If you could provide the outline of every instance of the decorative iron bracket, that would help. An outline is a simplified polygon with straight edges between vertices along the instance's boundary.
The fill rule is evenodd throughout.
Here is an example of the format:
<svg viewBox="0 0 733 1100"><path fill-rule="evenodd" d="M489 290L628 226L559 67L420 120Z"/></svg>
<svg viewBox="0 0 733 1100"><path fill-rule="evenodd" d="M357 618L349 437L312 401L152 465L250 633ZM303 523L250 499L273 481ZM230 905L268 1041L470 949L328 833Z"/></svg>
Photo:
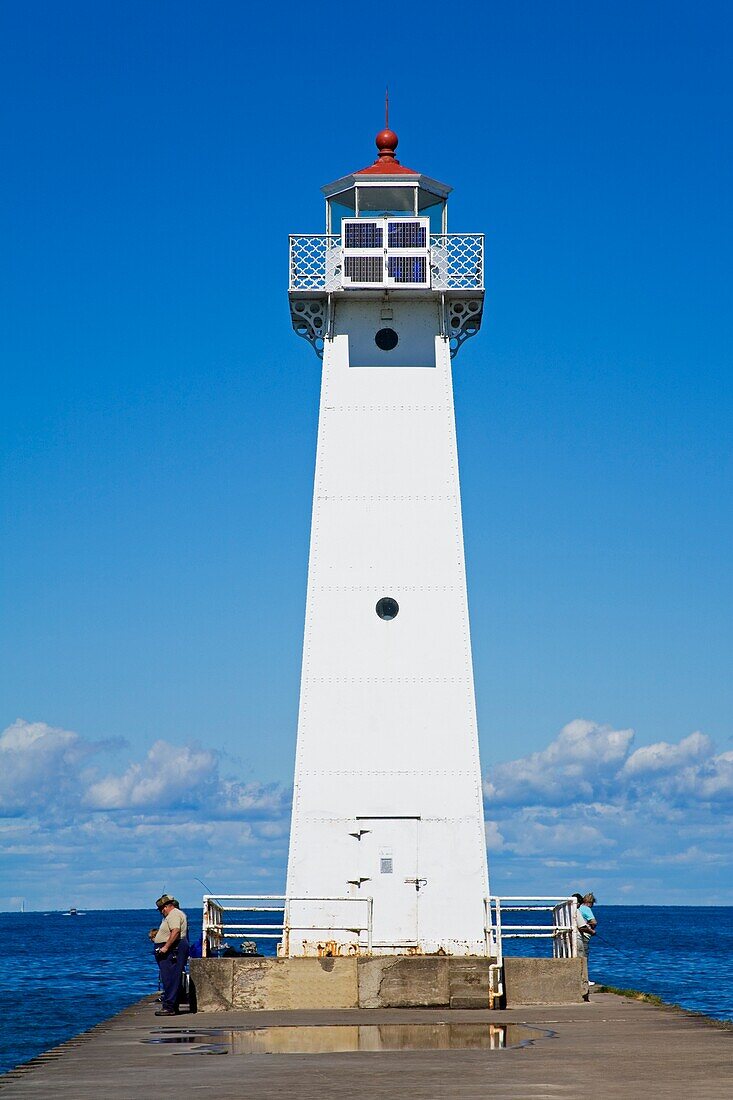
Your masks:
<svg viewBox="0 0 733 1100"><path fill-rule="evenodd" d="M291 318L294 331L311 344L319 358L323 357L324 341L328 332L327 313L327 302L321 297L296 298L291 301ZM328 315L332 312L328 301Z"/></svg>
<svg viewBox="0 0 733 1100"><path fill-rule="evenodd" d="M449 339L451 359L455 357L463 343L478 332L482 321L483 305L482 297L463 297L446 299L443 294L443 333Z"/></svg>

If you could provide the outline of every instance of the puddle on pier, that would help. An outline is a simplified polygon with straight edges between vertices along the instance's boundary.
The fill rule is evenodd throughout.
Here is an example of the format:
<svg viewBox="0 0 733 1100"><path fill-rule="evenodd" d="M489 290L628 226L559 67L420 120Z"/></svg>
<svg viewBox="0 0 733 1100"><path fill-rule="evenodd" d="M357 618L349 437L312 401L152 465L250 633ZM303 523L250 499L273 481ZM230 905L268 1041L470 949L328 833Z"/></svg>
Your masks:
<svg viewBox="0 0 733 1100"><path fill-rule="evenodd" d="M177 1054L313 1054L382 1051L479 1050L491 1051L520 1047L553 1035L551 1031L520 1024L433 1023L429 1024L378 1024L356 1025L280 1026L245 1029L211 1028L171 1029L161 1028L143 1042L169 1046L188 1046L188 1050L175 1050Z"/></svg>

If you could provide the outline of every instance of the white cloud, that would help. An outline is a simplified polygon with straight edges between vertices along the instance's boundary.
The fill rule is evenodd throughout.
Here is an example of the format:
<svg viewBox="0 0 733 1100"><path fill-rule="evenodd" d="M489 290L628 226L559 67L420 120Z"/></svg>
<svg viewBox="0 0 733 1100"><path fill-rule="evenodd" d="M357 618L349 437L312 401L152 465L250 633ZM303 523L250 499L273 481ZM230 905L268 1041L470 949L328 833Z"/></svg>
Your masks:
<svg viewBox="0 0 733 1100"><path fill-rule="evenodd" d="M485 782L485 793L491 806L504 805L564 805L581 800L589 801L602 795L625 761L634 736L633 729L617 730L578 718L565 726L546 749L495 767Z"/></svg>
<svg viewBox="0 0 733 1100"><path fill-rule="evenodd" d="M109 746L109 743L85 741L76 733L53 727L41 722L32 723L19 719L0 734L0 814L7 816L23 815L33 811L52 813L62 805L75 806L81 797L84 784L84 767L96 753Z"/></svg>
<svg viewBox="0 0 733 1100"><path fill-rule="evenodd" d="M501 893L504 876L514 893L519 880L528 891L534 881L538 894L577 888L579 879L598 893L605 889L618 899L686 901L699 897L723 903L733 901L730 871L733 861L733 806L733 752L717 753L712 739L697 731L675 743L664 741L633 749L634 733L578 719L564 727L545 749L489 769L485 785L486 809L504 843L492 866L492 888Z"/></svg>
<svg viewBox="0 0 733 1100"><path fill-rule="evenodd" d="M108 810L135 809L156 811L193 808L214 799L220 786L217 755L211 751L187 746L176 746L159 739L151 747L142 763L133 763L120 775L109 775L91 784L85 795L85 802L90 808Z"/></svg>
<svg viewBox="0 0 733 1100"><path fill-rule="evenodd" d="M706 761L698 769L686 769L681 777L680 790L696 797L705 802L733 804L733 752L727 752L712 757Z"/></svg>
<svg viewBox="0 0 733 1100"><path fill-rule="evenodd" d="M121 771L102 771L98 762L100 755L120 746L119 742L86 740L76 733L18 719L0 735L0 817L38 815L60 821L95 811L141 813L157 819L176 813L201 811L209 819L227 818L261 820L280 817L289 805L289 790L277 784L244 783L221 775L221 756L215 750L157 740L140 761L134 761Z"/></svg>
<svg viewBox="0 0 733 1100"><path fill-rule="evenodd" d="M157 740L142 758L117 768L101 766L104 755L117 744L90 741L73 732L19 720L0 734L0 879L12 886L14 897L22 889L31 906L121 906L145 904L175 882L177 892L201 897L200 877L213 889L234 893L268 886L268 892L280 892L283 888L291 791L280 784L245 783L222 773L222 758L215 750ZM0 899L0 907L11 904L9 897Z"/></svg>
<svg viewBox="0 0 733 1100"><path fill-rule="evenodd" d="M485 820L485 831L487 850L490 852L500 851L504 846L504 838L501 833L498 826L497 821Z"/></svg>
<svg viewBox="0 0 733 1100"><path fill-rule="evenodd" d="M633 750L634 730L618 730L579 718L565 726L544 750L495 766L485 780L484 791L489 807L566 806L595 803L599 813L609 812L602 807L628 805L631 800L658 800L660 813L670 815L675 807L682 805L689 809L712 803L733 802L733 751L716 754L713 740L701 732L695 732L675 743L662 741Z"/></svg>
<svg viewBox="0 0 733 1100"><path fill-rule="evenodd" d="M674 772L683 766L703 760L713 755L713 745L710 738L699 732L695 732L675 745L664 741L636 749L624 763L620 773L621 777L633 777Z"/></svg>

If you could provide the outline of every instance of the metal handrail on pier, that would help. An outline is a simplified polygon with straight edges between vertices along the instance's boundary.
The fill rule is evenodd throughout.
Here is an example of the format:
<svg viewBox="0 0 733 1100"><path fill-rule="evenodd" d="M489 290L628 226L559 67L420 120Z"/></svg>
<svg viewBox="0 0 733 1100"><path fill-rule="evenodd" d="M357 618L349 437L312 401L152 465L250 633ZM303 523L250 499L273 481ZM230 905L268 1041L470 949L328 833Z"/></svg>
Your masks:
<svg viewBox="0 0 733 1100"><path fill-rule="evenodd" d="M372 954L373 934L373 899L369 897L362 898L344 897L321 898L309 897L289 897L285 895L208 895L203 896L203 922L202 957L208 957L217 952L224 939L259 940L269 939L280 941L284 954L288 955L291 932L316 931L325 931L322 926L293 924L290 915L290 903L326 902L335 904L348 903L359 903L366 906L366 924L352 922L332 930L350 932L359 937L366 932L366 944L356 943L357 949L363 947L367 954ZM263 923L224 923L224 913L282 913L282 920ZM282 904L261 904L277 902Z"/></svg>
<svg viewBox="0 0 733 1100"><path fill-rule="evenodd" d="M498 966L503 964L503 939L552 939L553 957L560 958L576 957L578 953L577 904L575 897L491 896L485 899L485 932L487 939L487 953L497 959ZM552 913L552 923L536 924L505 924L503 918L505 913Z"/></svg>

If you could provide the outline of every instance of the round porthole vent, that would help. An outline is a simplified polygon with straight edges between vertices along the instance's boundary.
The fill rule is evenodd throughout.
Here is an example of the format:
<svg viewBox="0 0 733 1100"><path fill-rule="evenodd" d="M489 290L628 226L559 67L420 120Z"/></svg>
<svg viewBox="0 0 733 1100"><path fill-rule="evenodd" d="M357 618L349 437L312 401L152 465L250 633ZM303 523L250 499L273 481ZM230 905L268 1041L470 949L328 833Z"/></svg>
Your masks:
<svg viewBox="0 0 733 1100"><path fill-rule="evenodd" d="M396 600L391 597L383 597L376 603L376 612L380 619L387 621L393 620L397 615L399 611L399 606Z"/></svg>
<svg viewBox="0 0 733 1100"><path fill-rule="evenodd" d="M391 351L397 346L399 338L395 330L391 328L383 328L378 331L375 336L375 343L380 350L387 351Z"/></svg>

